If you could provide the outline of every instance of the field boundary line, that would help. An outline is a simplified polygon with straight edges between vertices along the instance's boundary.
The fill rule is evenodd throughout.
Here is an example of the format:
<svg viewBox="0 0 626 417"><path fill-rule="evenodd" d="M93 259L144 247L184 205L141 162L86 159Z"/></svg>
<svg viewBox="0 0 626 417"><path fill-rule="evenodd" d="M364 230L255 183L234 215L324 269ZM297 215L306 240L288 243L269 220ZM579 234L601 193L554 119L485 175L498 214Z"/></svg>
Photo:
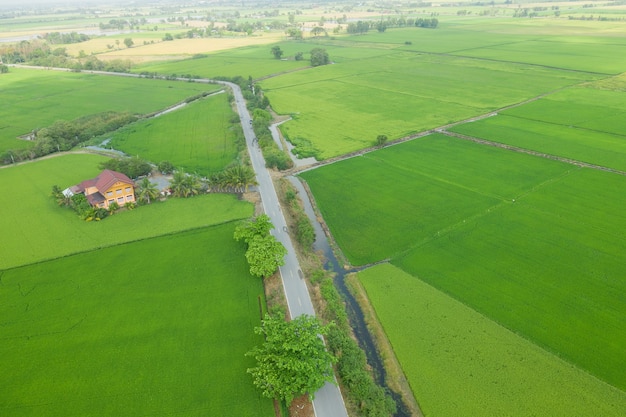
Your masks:
<svg viewBox="0 0 626 417"><path fill-rule="evenodd" d="M480 144L499 148L540 157L561 162L580 167L604 171L626 176L626 172L619 170L603 166L572 159L523 148L470 136L448 131L444 129L436 129L436 132L447 136L469 141Z"/></svg>

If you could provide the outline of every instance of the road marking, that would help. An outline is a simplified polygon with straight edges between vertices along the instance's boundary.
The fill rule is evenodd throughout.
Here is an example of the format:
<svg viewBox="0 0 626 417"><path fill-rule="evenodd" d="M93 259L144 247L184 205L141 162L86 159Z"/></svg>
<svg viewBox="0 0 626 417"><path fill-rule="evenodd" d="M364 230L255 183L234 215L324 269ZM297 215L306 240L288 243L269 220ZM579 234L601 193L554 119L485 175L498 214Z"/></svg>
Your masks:
<svg viewBox="0 0 626 417"><path fill-rule="evenodd" d="M298 302L301 307L302 305L302 303L300 297L298 297Z"/></svg>

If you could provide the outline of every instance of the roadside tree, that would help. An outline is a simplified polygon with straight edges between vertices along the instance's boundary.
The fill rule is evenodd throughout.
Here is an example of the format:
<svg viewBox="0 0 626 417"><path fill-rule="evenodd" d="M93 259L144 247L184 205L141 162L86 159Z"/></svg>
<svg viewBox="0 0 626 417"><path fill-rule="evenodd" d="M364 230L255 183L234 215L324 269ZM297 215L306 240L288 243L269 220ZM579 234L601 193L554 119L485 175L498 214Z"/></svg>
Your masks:
<svg viewBox="0 0 626 417"><path fill-rule="evenodd" d="M304 315L299 316L289 322L279 318L266 315L261 327L255 328L255 333L263 335L265 339L262 345L255 347L245 355L256 358L256 366L246 371L252 375L254 384L262 391L262 395L268 398L278 398L290 404L294 398L307 393L312 400L315 392L327 382L334 382L332 365L337 359L328 352L320 336L327 334L330 326L322 326L316 317Z"/></svg>
<svg viewBox="0 0 626 417"><path fill-rule="evenodd" d="M248 262L251 275L261 278L268 277L275 273L278 268L284 264L284 256L288 253L285 248L271 233L264 236L256 235L248 242L248 249L245 255Z"/></svg>

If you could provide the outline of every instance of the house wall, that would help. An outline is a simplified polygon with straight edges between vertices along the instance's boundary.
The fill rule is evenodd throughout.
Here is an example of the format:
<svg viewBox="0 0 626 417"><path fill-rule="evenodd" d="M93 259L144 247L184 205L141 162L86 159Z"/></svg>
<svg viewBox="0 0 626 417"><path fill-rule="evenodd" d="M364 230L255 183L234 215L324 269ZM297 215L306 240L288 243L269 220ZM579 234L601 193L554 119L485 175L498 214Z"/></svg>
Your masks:
<svg viewBox="0 0 626 417"><path fill-rule="evenodd" d="M105 208L108 208L112 202L117 202L120 207L123 207L126 203L131 202L135 202L135 198L134 189L133 185L122 182L117 182L108 189L102 193L105 198Z"/></svg>

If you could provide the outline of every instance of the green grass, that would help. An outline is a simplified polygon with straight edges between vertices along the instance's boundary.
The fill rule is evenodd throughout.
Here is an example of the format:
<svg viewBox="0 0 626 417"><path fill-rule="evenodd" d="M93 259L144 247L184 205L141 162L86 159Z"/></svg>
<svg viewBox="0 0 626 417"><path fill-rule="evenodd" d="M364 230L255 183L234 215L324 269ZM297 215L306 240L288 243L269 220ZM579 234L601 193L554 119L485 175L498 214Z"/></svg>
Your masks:
<svg viewBox="0 0 626 417"><path fill-rule="evenodd" d="M126 244L6 271L1 274L0 335L0 366L3 376L0 382L0 414L15 416L76 416L165 415L205 416L210 415L273 416L272 402L261 398L245 370L254 364L243 354L258 342L252 328L260 324L259 298L263 295L262 282L249 276L242 246L232 239L234 223L222 225Z"/></svg>
<svg viewBox="0 0 626 417"><path fill-rule="evenodd" d="M220 94L189 104L183 108L156 118L144 120L119 130L112 135L111 146L130 155L136 155L156 163L167 160L177 167L206 176L222 170L236 159L238 151L235 127L231 126L230 120L234 115L227 98L226 94Z"/></svg>
<svg viewBox="0 0 626 417"><path fill-rule="evenodd" d="M296 61L292 59L288 60L276 60L271 53L271 49L274 45L267 45L244 47L223 52L213 53L204 58L177 60L179 61L150 63L139 65L133 68L133 72L155 72L166 75L175 74L186 74L197 75L205 78L241 76L247 79L249 75L255 79L279 73L296 70L310 65L309 60ZM279 45L284 52L283 58L293 58L296 52L300 51L306 54L313 48L309 45L301 47L292 46L288 43L280 43Z"/></svg>
<svg viewBox="0 0 626 417"><path fill-rule="evenodd" d="M16 139L19 136L50 125L58 120L71 120L84 116L107 111L128 112L138 114L147 114L167 107L201 92L216 90L220 86L193 83L99 75L79 73L11 68L10 73L0 76L0 91L3 98L0 104L0 151L24 146L24 142Z"/></svg>
<svg viewBox="0 0 626 417"><path fill-rule="evenodd" d="M584 87L567 89L528 104L504 111L500 115L476 122L460 125L450 129L455 132L529 149L541 152L626 171L626 135L624 135L626 112L623 107L623 92L618 84L613 85L614 90L594 88L603 84L590 83Z"/></svg>
<svg viewBox="0 0 626 417"><path fill-rule="evenodd" d="M626 301L622 296L626 290L623 267L626 262L626 253L622 232L626 227L623 209L626 199L621 191L626 185L626 177L595 170L578 170L556 181L549 183L508 205L479 218L470 220L438 238L425 244L394 261L401 268L460 300L469 306L621 389L626 389L626 378L623 366L623 352L626 345Z"/></svg>
<svg viewBox="0 0 626 417"><path fill-rule="evenodd" d="M550 354L535 345L405 272L391 265L385 264L359 272L358 277L363 284L407 377L414 394L426 416L443 416L466 415L523 417L530 416L621 416L626 406L626 394L606 384ZM604 346L598 341L596 346Z"/></svg>
<svg viewBox="0 0 626 417"><path fill-rule="evenodd" d="M392 257L473 216L479 215L508 202L545 181L563 174L569 166L526 155L504 151L438 135L433 135L347 160L301 174L310 186L322 213L343 252L353 264L364 264Z"/></svg>
<svg viewBox="0 0 626 417"><path fill-rule="evenodd" d="M281 129L288 137L308 139L320 152L322 159L372 146L377 135L385 134L392 140L494 110L558 88L596 78L588 74L567 72L515 64L446 56L437 56L404 51L390 51L384 56L375 56L367 49L350 47L352 52L364 51L362 56L332 65L287 74L263 81L262 85L276 112L295 116L293 120L281 125Z"/></svg>
<svg viewBox="0 0 626 417"><path fill-rule="evenodd" d="M171 199L117 214L101 222L84 222L71 210L57 206L50 196L52 186L56 184L64 188L96 176L100 171L96 166L106 158L93 155L67 155L13 167L0 169L0 204L4 207L0 222L0 228L6 236L20 237L0 242L0 269L22 265L79 252L214 224L252 215L252 206L239 200L233 195L204 195L187 199Z"/></svg>

